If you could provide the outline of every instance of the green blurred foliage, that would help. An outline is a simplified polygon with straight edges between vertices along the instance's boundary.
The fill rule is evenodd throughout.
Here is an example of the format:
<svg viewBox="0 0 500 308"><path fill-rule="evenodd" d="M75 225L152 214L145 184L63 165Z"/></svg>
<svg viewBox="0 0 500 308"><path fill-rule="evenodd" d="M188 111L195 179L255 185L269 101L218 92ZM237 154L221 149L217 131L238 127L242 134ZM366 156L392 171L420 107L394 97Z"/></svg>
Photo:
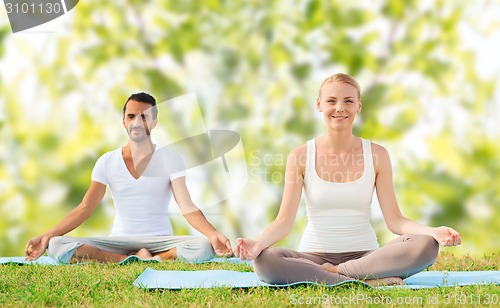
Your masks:
<svg viewBox="0 0 500 308"><path fill-rule="evenodd" d="M49 38L50 51L31 50L21 43L19 36L9 34L7 25L0 29L0 58L5 55L6 46L10 46L30 64L29 68L18 68L15 63L5 63L16 75L3 78L1 95L6 117L0 117L0 205L0 255L20 255L27 239L50 228L80 202L89 184L91 171L98 156L124 144L126 139L120 123L120 111L127 96L138 90L150 92L160 101L194 91L200 101L206 121L211 127L232 129L240 133L246 153L250 180L245 190L213 211L215 225L230 236L255 236L276 216L282 191L282 179L287 152L311 138L323 133L325 127L313 109L319 84L328 75L341 71L355 76L362 85L363 110L354 133L399 151L395 157L395 185L401 208L408 217L434 225L451 225L463 233L464 245L456 251L474 254L498 252L500 201L498 182L500 149L498 145L499 131L488 132L473 125L485 116L495 94L495 80L484 79L477 73L475 55L464 46L459 30L461 21L473 28L479 21L464 16L469 2L436 1L429 8L420 1L376 1L367 5L356 2L308 0L298 1L102 1L80 1L74 10L69 30ZM445 103L449 111L463 109L471 120L458 128L450 123L427 138L424 145L427 156L414 155L402 146L404 138L427 121L426 109ZM74 235L83 236L107 233L112 219L111 199L107 197L97 211ZM306 221L302 206L293 233L279 244L296 248ZM173 223L176 233L190 232L185 222L174 216ZM385 241L389 236L380 219L375 222L379 238ZM28 100L25 91L37 100Z"/></svg>

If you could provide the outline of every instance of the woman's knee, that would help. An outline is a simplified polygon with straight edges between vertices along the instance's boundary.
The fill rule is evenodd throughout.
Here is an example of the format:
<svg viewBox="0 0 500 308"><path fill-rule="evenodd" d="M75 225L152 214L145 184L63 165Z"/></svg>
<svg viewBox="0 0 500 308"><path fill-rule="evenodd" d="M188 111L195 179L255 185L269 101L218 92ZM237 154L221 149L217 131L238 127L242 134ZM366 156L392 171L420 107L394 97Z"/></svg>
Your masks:
<svg viewBox="0 0 500 308"><path fill-rule="evenodd" d="M423 253L433 264L436 259L437 259L439 252L439 244L433 237L428 235L424 235L422 241L424 242L423 244L424 248L423 249Z"/></svg>
<svg viewBox="0 0 500 308"><path fill-rule="evenodd" d="M280 249L276 248L269 247L263 250L260 253L253 261L254 268L255 267L261 268L273 263L276 259L277 258L279 258L279 250Z"/></svg>
<svg viewBox="0 0 500 308"><path fill-rule="evenodd" d="M427 263L432 264L437 258L439 251L439 245L433 237L429 235L415 234L417 235L411 235L414 247L412 249L415 253L415 257L422 261L427 261Z"/></svg>
<svg viewBox="0 0 500 308"><path fill-rule="evenodd" d="M253 260L253 264L254 270L259 279L265 282L272 284L279 284L284 283L283 279L282 270L282 265L280 261L284 256L283 252L286 250L279 248L274 248L270 247L265 249Z"/></svg>

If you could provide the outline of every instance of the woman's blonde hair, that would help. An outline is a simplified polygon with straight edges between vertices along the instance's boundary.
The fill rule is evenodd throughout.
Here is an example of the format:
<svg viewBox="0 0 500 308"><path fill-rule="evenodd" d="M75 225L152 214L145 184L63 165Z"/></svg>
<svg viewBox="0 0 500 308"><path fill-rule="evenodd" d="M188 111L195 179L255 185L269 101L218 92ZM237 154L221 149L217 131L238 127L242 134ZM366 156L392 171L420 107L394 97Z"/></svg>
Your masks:
<svg viewBox="0 0 500 308"><path fill-rule="evenodd" d="M333 82L337 82L346 83L351 85L356 88L358 96L358 100L360 97L360 92L361 92L359 83L352 77L349 75L341 73L337 73L328 77L322 82L320 86L318 95L321 97L321 91L323 87L326 83Z"/></svg>

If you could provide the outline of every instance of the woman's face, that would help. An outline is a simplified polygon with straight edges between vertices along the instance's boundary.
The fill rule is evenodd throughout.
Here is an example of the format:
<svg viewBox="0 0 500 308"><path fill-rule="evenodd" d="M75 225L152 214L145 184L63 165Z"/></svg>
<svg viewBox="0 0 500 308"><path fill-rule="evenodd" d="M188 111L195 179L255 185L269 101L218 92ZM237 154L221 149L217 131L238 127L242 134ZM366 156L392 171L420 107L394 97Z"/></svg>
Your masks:
<svg viewBox="0 0 500 308"><path fill-rule="evenodd" d="M325 84L321 90L321 97L318 97L317 102L317 110L323 113L326 124L333 129L352 129L352 126L356 113L361 110L362 104L357 91L355 87L347 83L335 82L329 82Z"/></svg>

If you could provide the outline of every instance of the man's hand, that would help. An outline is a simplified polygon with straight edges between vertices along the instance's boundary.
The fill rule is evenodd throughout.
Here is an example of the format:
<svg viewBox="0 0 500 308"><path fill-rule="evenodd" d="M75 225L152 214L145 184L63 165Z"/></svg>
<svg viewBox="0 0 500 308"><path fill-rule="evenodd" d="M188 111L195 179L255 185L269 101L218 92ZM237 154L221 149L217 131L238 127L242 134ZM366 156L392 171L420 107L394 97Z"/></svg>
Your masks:
<svg viewBox="0 0 500 308"><path fill-rule="evenodd" d="M242 238L238 238L237 243L233 250L236 257L240 258L242 260L252 260L256 258L261 252L263 249L260 248L257 241Z"/></svg>
<svg viewBox="0 0 500 308"><path fill-rule="evenodd" d="M213 234L208 237L213 248L215 252L218 256L223 256L228 257L232 256L232 250L231 245L229 239L222 234L216 231Z"/></svg>
<svg viewBox="0 0 500 308"><path fill-rule="evenodd" d="M25 250L26 257L25 260L29 261L33 261L37 259L42 255L44 254L48 246L49 240L50 240L49 236L48 236L44 234L33 238L27 243Z"/></svg>
<svg viewBox="0 0 500 308"><path fill-rule="evenodd" d="M440 244L444 246L456 246L461 244L461 238L459 233L450 227L442 226L440 227L433 228L433 236L436 241Z"/></svg>

